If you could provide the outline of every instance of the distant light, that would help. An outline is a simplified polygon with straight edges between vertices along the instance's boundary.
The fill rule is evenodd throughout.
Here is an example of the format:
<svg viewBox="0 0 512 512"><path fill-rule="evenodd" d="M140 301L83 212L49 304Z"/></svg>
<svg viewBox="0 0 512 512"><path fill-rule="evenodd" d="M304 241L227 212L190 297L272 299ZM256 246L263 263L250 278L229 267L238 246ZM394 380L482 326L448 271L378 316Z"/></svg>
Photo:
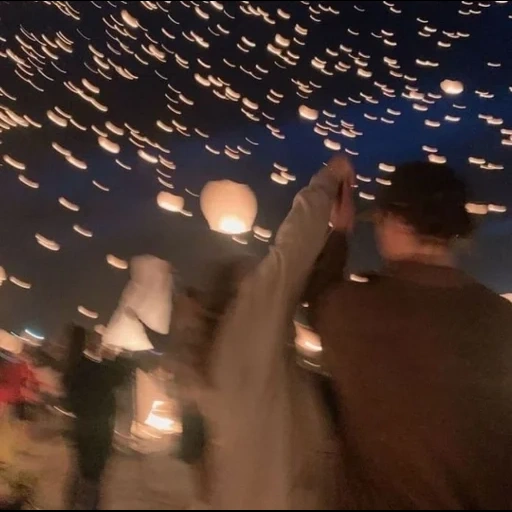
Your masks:
<svg viewBox="0 0 512 512"><path fill-rule="evenodd" d="M45 337L41 335L35 333L31 330L27 328L23 330L25 331L24 332L33 338L37 339L35 340L44 341L45 339Z"/></svg>

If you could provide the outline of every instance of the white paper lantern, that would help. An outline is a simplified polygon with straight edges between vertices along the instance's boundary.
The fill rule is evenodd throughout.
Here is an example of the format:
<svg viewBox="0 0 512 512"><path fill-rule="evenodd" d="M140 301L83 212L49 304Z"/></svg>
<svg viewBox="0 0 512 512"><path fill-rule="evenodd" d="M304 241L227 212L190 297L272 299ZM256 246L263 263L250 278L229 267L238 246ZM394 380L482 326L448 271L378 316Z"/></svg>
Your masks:
<svg viewBox="0 0 512 512"><path fill-rule="evenodd" d="M319 115L319 111L301 104L299 108L299 113L300 117L309 121L315 121L318 119Z"/></svg>
<svg viewBox="0 0 512 512"><path fill-rule="evenodd" d="M308 356L318 354L322 352L322 347L321 343L320 338L316 333L307 327L297 322L294 322L296 331L295 344L298 350L304 354Z"/></svg>
<svg viewBox="0 0 512 512"><path fill-rule="evenodd" d="M228 180L208 182L203 189L200 196L200 203L201 209L211 229L222 233L234 235L245 233L251 230L256 217L258 208L256 196L248 186Z"/></svg>
<svg viewBox="0 0 512 512"><path fill-rule="evenodd" d="M448 79L441 82L441 89L447 94L452 95L456 95L461 94L464 90L464 86L461 81L452 80L448 80Z"/></svg>
<svg viewBox="0 0 512 512"><path fill-rule="evenodd" d="M168 192L163 191L158 194L157 199L157 203L159 207L165 210L172 212L181 212L184 207L185 201L183 197L172 194Z"/></svg>

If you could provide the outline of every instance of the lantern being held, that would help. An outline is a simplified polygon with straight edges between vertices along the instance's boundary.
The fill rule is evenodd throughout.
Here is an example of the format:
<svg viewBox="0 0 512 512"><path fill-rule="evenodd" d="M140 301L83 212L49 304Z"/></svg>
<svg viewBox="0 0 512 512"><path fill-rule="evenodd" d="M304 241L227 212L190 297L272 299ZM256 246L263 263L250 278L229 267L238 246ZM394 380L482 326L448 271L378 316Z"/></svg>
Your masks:
<svg viewBox="0 0 512 512"><path fill-rule="evenodd" d="M211 229L222 233L234 235L245 233L251 230L257 214L257 200L251 189L246 185L227 180L208 182L201 192L200 201L201 209Z"/></svg>

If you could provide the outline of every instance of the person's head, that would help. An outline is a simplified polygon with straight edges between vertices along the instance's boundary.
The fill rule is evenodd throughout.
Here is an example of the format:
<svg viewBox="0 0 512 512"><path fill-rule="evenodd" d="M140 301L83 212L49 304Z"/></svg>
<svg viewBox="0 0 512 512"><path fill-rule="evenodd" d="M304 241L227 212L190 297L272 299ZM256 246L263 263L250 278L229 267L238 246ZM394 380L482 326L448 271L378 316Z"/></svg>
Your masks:
<svg viewBox="0 0 512 512"><path fill-rule="evenodd" d="M388 261L411 260L443 260L450 256L451 243L458 238L468 237L473 232L473 224L466 209L467 191L465 184L449 166L425 162L413 162L398 166L391 179L392 185L383 188L377 199L378 209L376 215L376 238L381 256Z"/></svg>

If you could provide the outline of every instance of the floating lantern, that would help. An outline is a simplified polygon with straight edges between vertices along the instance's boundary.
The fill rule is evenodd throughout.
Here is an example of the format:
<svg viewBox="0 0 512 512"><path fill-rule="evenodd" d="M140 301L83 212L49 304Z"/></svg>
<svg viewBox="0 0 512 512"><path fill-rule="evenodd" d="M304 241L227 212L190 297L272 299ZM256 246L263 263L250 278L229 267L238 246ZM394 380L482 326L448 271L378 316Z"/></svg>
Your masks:
<svg viewBox="0 0 512 512"><path fill-rule="evenodd" d="M58 126L64 128L68 126L68 121L65 117L61 117L54 112L50 110L48 112L47 110L47 115L48 119Z"/></svg>
<svg viewBox="0 0 512 512"><path fill-rule="evenodd" d="M24 163L17 160L8 155L4 155L3 158L4 162L5 162L11 166L18 170L23 171L26 169L26 165Z"/></svg>
<svg viewBox="0 0 512 512"><path fill-rule="evenodd" d="M365 276L363 276L356 274L350 274L349 279L351 280L349 281L360 283L367 283L369 282L369 278Z"/></svg>
<svg viewBox="0 0 512 512"><path fill-rule="evenodd" d="M507 207L503 205L488 204L488 210L489 212L498 213L506 213L507 211Z"/></svg>
<svg viewBox="0 0 512 512"><path fill-rule="evenodd" d="M91 238L93 235L93 233L91 231L84 228L78 225L74 225L73 228L74 231L83 236L87 238Z"/></svg>
<svg viewBox="0 0 512 512"><path fill-rule="evenodd" d="M77 310L80 314L86 317L94 320L99 318L99 314L98 313L87 308L83 306L78 306Z"/></svg>
<svg viewBox="0 0 512 512"><path fill-rule="evenodd" d="M294 321L296 330L295 343L297 349L307 356L316 355L322 352L322 347L321 343L320 338L316 333L307 327Z"/></svg>
<svg viewBox="0 0 512 512"><path fill-rule="evenodd" d="M128 262L115 256L111 254L108 254L106 258L108 264L113 267L120 270L124 270L128 269L129 265Z"/></svg>
<svg viewBox="0 0 512 512"><path fill-rule="evenodd" d="M43 247L51 251L52 251L56 252L60 250L60 245L54 241L51 240L39 234L36 234L35 237L38 243Z"/></svg>
<svg viewBox="0 0 512 512"><path fill-rule="evenodd" d="M428 159L431 163L441 164L445 164L447 161L446 157L436 154L429 154Z"/></svg>
<svg viewBox="0 0 512 512"><path fill-rule="evenodd" d="M341 150L341 145L339 142L333 141L330 139L324 139L324 146L330 150L335 151L337 152Z"/></svg>
<svg viewBox="0 0 512 512"><path fill-rule="evenodd" d="M16 286L18 286L20 288L25 289L27 290L32 288L32 286L30 283L23 281L20 279L14 276L11 276L9 279L10 282Z"/></svg>
<svg viewBox="0 0 512 512"><path fill-rule="evenodd" d="M464 86L461 81L453 80L448 80L448 79L441 82L441 88L446 94L451 95L457 95L461 94L464 90Z"/></svg>
<svg viewBox="0 0 512 512"><path fill-rule="evenodd" d="M99 137L98 140L98 144L104 149L110 153L114 154L118 154L120 151L120 145L116 143L113 142L107 138L103 137Z"/></svg>
<svg viewBox="0 0 512 512"><path fill-rule="evenodd" d="M471 214L476 215L485 215L488 213L489 209L488 210L488 205L484 204L471 203L467 203L466 206L466 211Z"/></svg>
<svg viewBox="0 0 512 512"><path fill-rule="evenodd" d="M258 207L256 197L250 188L246 185L227 180L213 181L206 184L201 193L200 200L201 209L211 229L223 233L234 235L245 233L251 230L256 216Z"/></svg>
<svg viewBox="0 0 512 512"><path fill-rule="evenodd" d="M66 155L66 160L72 165L77 168L81 170L87 170L87 163L77 158L72 155L68 155L67 157Z"/></svg>
<svg viewBox="0 0 512 512"><path fill-rule="evenodd" d="M302 104L299 108L299 114L301 118L311 121L316 121L319 117L319 111L308 107Z"/></svg>
<svg viewBox="0 0 512 512"><path fill-rule="evenodd" d="M139 28L139 23L137 19L133 16L126 10L123 9L121 12L121 17L128 27L135 29Z"/></svg>
<svg viewBox="0 0 512 512"><path fill-rule="evenodd" d="M183 197L175 195L165 191L163 191L158 194L157 199L157 203L159 207L167 211L174 212L181 212L184 207L185 201Z"/></svg>
<svg viewBox="0 0 512 512"><path fill-rule="evenodd" d="M258 226L255 226L253 230L255 236L259 237L266 240L270 239L272 236L272 231Z"/></svg>
<svg viewBox="0 0 512 512"><path fill-rule="evenodd" d="M62 198L59 198L59 203L65 208L69 210L74 212L78 212L80 209L81 208L77 205L71 202L65 198L64 197L60 197Z"/></svg>
<svg viewBox="0 0 512 512"><path fill-rule="evenodd" d="M396 168L396 166L384 163L380 163L379 166L379 170L383 171L381 172L391 173L395 172Z"/></svg>

